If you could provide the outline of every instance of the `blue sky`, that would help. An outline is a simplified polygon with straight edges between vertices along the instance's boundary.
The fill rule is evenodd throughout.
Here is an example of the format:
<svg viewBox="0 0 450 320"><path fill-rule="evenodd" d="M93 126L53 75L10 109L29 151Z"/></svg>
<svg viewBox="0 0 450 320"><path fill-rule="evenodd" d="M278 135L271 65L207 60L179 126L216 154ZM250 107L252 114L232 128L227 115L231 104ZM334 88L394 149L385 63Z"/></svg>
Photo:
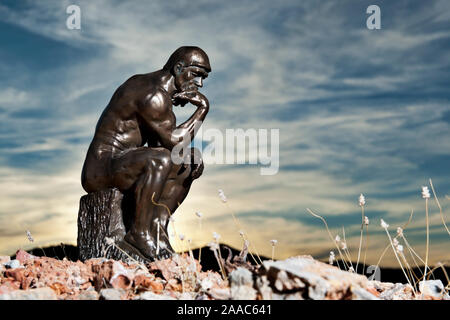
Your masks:
<svg viewBox="0 0 450 320"><path fill-rule="evenodd" d="M40 245L76 241L76 221L79 199L84 193L80 185L81 167L98 118L116 88L133 74L150 72L161 68L170 54L180 45L198 45L209 54L213 71L202 89L212 104L204 128L280 128L280 172L273 176L260 176L256 166L208 165L177 214L180 229L198 245L211 241L211 231L220 231L223 240L237 247L241 245L229 211L236 212L261 253L271 254L269 239L279 240L277 251L279 258L297 254L325 255L332 247L320 221L308 215L306 207L325 216L334 234L341 233L343 225L353 254L359 240L360 209L357 204L359 194L364 193L367 200L366 214L371 220L371 258L376 261L387 242L379 223L381 217L394 227L404 223L414 209L413 220L406 233L419 252L424 252L425 207L419 191L431 178L448 219L450 187L450 53L450 4L446 1L376 1L381 9L381 30L368 30L366 9L373 1L221 1L165 1L131 2L107 1L2 1L0 5L0 179L0 253L10 253L19 247L30 247L25 238L25 230L30 230ZM450 240L442 224L437 207L432 200L430 207L432 228L431 255L436 261L450 258L447 248ZM67 30L65 8L71 4L80 5L82 15L81 30ZM205 212L204 231L196 232L195 210ZM229 206L224 206L217 197L217 188L223 189L229 198ZM176 110L180 120L186 118L193 109ZM392 263L393 254L386 256L385 263Z"/></svg>

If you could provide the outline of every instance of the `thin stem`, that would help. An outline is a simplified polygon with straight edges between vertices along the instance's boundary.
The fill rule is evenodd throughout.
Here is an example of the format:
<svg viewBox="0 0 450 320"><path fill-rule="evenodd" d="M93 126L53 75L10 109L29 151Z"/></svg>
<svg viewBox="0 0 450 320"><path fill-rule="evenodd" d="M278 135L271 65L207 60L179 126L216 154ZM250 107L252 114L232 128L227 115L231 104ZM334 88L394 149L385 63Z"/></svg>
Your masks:
<svg viewBox="0 0 450 320"><path fill-rule="evenodd" d="M351 268L353 268L352 260L350 254L346 240L345 232L345 228L343 227L342 226L343 232L343 237L346 248L344 249L343 249L346 254L347 258L350 263ZM354 270L355 272L357 271L355 270Z"/></svg>
<svg viewBox="0 0 450 320"><path fill-rule="evenodd" d="M239 230L243 230L243 228L242 226L236 217L233 210L232 209L228 203L227 201L226 204L232 215L234 222ZM257 256L260 263L261 265L262 263L262 261L256 249L253 244L253 242L251 242L246 234L245 235L251 246L253 250ZM252 255L253 259L255 258ZM254 261L258 263L256 260Z"/></svg>
<svg viewBox="0 0 450 320"><path fill-rule="evenodd" d="M159 255L160 245L160 222L158 219L157 224L157 244L156 253L157 257Z"/></svg>
<svg viewBox="0 0 450 320"><path fill-rule="evenodd" d="M170 240L169 237L162 226L161 224L160 227L159 225L160 229L165 237L170 244ZM175 253L170 250L169 251L173 254L173 253Z"/></svg>
<svg viewBox="0 0 450 320"><path fill-rule="evenodd" d="M387 229L388 228L385 228L386 234L387 234L392 248L399 264L408 282L411 286L413 288L414 288L411 284L409 279L407 275L399 258L393 244L392 239Z"/></svg>
<svg viewBox="0 0 450 320"><path fill-rule="evenodd" d="M245 244L245 242L247 242L249 246L251 244L249 240L248 241L248 236L247 238L244 232L241 236L241 237ZM258 263L258 262L251 251L249 251L250 254L253 260L257 265Z"/></svg>
<svg viewBox="0 0 450 320"><path fill-rule="evenodd" d="M356 268L355 272L358 272L358 269L360 258L361 249L363 236L364 222L364 205L361 206L362 218L360 234L360 239L358 252Z"/></svg>
<svg viewBox="0 0 450 320"><path fill-rule="evenodd" d="M425 199L426 215L426 249L425 264L424 275L424 279L426 279L428 264L429 246L429 226L428 207L428 198Z"/></svg>
<svg viewBox="0 0 450 320"><path fill-rule="evenodd" d="M442 208L439 202L438 197L437 197L433 186L432 181L433 180L429 179L430 184L434 197L435 200L439 208L440 212L441 219L444 226L448 234L450 235L450 232L445 222L444 216L443 215Z"/></svg>
<svg viewBox="0 0 450 320"><path fill-rule="evenodd" d="M155 192L153 192L151 200L154 205L160 206L164 207L167 211L169 215L169 218L172 217L172 214L170 210L167 205L166 205L162 203L158 203L154 200ZM172 219L172 226L174 230L176 240L177 244L177 247L179 244L179 240L175 227L174 221ZM181 244L180 247L181 248ZM181 249L179 250L181 251Z"/></svg>
<svg viewBox="0 0 450 320"><path fill-rule="evenodd" d="M411 212L410 216L408 220L401 228L404 231L408 225L411 221L414 213L412 209ZM389 244L388 244L382 253L382 254L379 259L377 263L377 266L378 268L381 261L389 247ZM399 235L398 235L393 238L395 239L399 237Z"/></svg>
<svg viewBox="0 0 450 320"><path fill-rule="evenodd" d="M134 261L134 262L148 273L149 271L146 266L135 259L131 256L125 251L123 250L113 242L112 245L117 249L124 254L130 259Z"/></svg>
<svg viewBox="0 0 450 320"><path fill-rule="evenodd" d="M366 233L365 248L363 264L363 274L365 274L365 267L367 254L368 250L369 240L369 232L368 225L366 225Z"/></svg>
<svg viewBox="0 0 450 320"><path fill-rule="evenodd" d="M199 251L199 260L198 258L199 264L201 264L201 260L202 246L200 246ZM200 235L202 232L202 221L200 216L199 221L199 225Z"/></svg>
<svg viewBox="0 0 450 320"><path fill-rule="evenodd" d="M305 209L312 215L317 218L318 218L324 222L326 229L331 240L333 242L337 249L339 253L341 260L344 264L347 269L349 269L349 267L346 262L338 245L332 235L328 227L328 225L325 219L319 215L318 215L313 212L309 208Z"/></svg>

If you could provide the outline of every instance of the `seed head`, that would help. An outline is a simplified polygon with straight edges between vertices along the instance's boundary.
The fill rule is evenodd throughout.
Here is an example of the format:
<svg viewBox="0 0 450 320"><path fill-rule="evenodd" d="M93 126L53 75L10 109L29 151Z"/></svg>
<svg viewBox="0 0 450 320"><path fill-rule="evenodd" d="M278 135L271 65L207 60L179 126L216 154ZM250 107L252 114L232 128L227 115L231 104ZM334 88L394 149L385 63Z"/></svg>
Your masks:
<svg viewBox="0 0 450 320"><path fill-rule="evenodd" d="M399 244L398 240L395 238L394 238L392 242L393 242L394 247L397 247Z"/></svg>
<svg viewBox="0 0 450 320"><path fill-rule="evenodd" d="M227 199L222 189L218 189L219 198L220 198L222 202L226 203L227 201Z"/></svg>
<svg viewBox="0 0 450 320"><path fill-rule="evenodd" d="M364 206L366 202L365 203L365 198L363 194L361 193L359 197L359 206Z"/></svg>
<svg viewBox="0 0 450 320"><path fill-rule="evenodd" d="M30 242L34 242L34 238L32 236L31 232L28 230L26 230L26 234L28 239Z"/></svg>
<svg viewBox="0 0 450 320"><path fill-rule="evenodd" d="M278 241L275 239L271 240L270 241L270 242L272 246L276 246L276 245Z"/></svg>
<svg viewBox="0 0 450 320"><path fill-rule="evenodd" d="M422 186L422 196L424 199L428 199L430 198L430 194L429 190L427 186Z"/></svg>
<svg viewBox="0 0 450 320"><path fill-rule="evenodd" d="M195 211L195 215L199 218L202 218L203 214L201 212L197 211L196 213Z"/></svg>
<svg viewBox="0 0 450 320"><path fill-rule="evenodd" d="M403 236L403 229L401 227L397 227L397 233L399 236Z"/></svg>
<svg viewBox="0 0 450 320"><path fill-rule="evenodd" d="M213 237L216 242L220 239L221 236L219 236L221 235L215 232L213 232Z"/></svg>
<svg viewBox="0 0 450 320"><path fill-rule="evenodd" d="M330 251L329 260L329 264L332 265L333 265L333 263L335 260L335 256L334 251Z"/></svg>
<svg viewBox="0 0 450 320"><path fill-rule="evenodd" d="M402 253L403 251L403 246L399 244L396 248L399 253Z"/></svg>
<svg viewBox="0 0 450 320"><path fill-rule="evenodd" d="M389 227L389 223L388 225L383 219L379 220L381 221L381 227L385 229L387 229Z"/></svg>
<svg viewBox="0 0 450 320"><path fill-rule="evenodd" d="M211 242L207 245L209 246L210 250L215 251L219 249L219 247L217 243L218 242Z"/></svg>
<svg viewBox="0 0 450 320"><path fill-rule="evenodd" d="M340 236L338 235L336 235L335 240L338 244L341 240Z"/></svg>
<svg viewBox="0 0 450 320"><path fill-rule="evenodd" d="M343 250L346 250L347 248L346 242L342 241L341 246Z"/></svg>
<svg viewBox="0 0 450 320"><path fill-rule="evenodd" d="M243 230L240 230L239 233L241 237L244 237L245 233Z"/></svg>
<svg viewBox="0 0 450 320"><path fill-rule="evenodd" d="M366 215L364 218L364 223L365 225L369 225L369 219Z"/></svg>

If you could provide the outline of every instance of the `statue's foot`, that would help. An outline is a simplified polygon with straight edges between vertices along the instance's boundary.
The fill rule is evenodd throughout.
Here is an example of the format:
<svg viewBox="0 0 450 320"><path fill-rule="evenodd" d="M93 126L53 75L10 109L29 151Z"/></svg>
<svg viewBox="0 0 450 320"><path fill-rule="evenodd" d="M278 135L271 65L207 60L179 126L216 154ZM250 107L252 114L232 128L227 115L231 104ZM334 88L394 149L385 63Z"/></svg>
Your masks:
<svg viewBox="0 0 450 320"><path fill-rule="evenodd" d="M136 233L129 231L125 236L123 240L128 246L131 246L131 248L127 248L146 259L154 260L156 257L156 248L154 240L148 235L141 233Z"/></svg>

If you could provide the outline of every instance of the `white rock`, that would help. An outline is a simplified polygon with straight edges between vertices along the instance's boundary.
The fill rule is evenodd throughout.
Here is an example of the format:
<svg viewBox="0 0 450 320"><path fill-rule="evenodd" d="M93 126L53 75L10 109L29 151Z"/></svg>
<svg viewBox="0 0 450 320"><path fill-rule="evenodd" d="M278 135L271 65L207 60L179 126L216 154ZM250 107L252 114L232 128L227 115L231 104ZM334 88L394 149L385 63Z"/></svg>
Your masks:
<svg viewBox="0 0 450 320"><path fill-rule="evenodd" d="M12 260L8 262L4 263L4 265L6 268L13 269L21 267L21 264L19 260L13 259L15 260Z"/></svg>
<svg viewBox="0 0 450 320"><path fill-rule="evenodd" d="M55 293L52 289L48 287L33 289L25 290L17 290L7 293L0 295L0 300L56 300L57 298Z"/></svg>
<svg viewBox="0 0 450 320"><path fill-rule="evenodd" d="M241 285L252 286L253 284L253 276L251 272L247 269L240 267L238 267L238 268L234 270L229 274L229 278L231 286L235 285L236 286L243 286Z"/></svg>
<svg viewBox="0 0 450 320"><path fill-rule="evenodd" d="M100 297L104 300L120 300L122 299L122 295L125 293L124 290L120 289L108 288L106 289L102 289L100 292Z"/></svg>
<svg viewBox="0 0 450 320"><path fill-rule="evenodd" d="M150 291L147 291L135 297L134 300L176 300L176 299L170 296L162 294L156 294Z"/></svg>
<svg viewBox="0 0 450 320"><path fill-rule="evenodd" d="M437 298L443 298L444 286L441 280L428 280L426 281L420 281L419 284L419 289L422 294L430 296Z"/></svg>

